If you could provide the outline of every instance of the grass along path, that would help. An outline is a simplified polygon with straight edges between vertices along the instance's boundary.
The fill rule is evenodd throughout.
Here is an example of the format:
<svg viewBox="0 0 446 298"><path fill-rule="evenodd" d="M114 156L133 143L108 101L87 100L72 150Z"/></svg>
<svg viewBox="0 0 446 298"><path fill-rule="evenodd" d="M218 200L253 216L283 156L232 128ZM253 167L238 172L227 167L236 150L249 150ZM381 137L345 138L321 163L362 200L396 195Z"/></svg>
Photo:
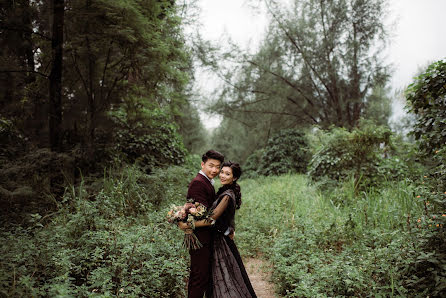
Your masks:
<svg viewBox="0 0 446 298"><path fill-rule="evenodd" d="M236 214L237 246L247 261L246 268L256 281L256 259L250 261L248 257L264 255L269 265L271 276L278 294L286 297L363 296L398 297L417 296L408 285L404 274L413 258L413 232L407 223L408 214L418 215L423 213L423 203L415 198L415 189L404 181L383 186L379 189L371 189L356 196L350 183L346 183L328 193L323 193L310 183L305 175L285 175L278 177L262 177L240 181L243 195L241 208ZM262 289L261 283L252 280L255 289L260 293ZM271 280L268 276L258 280L263 281Z"/></svg>

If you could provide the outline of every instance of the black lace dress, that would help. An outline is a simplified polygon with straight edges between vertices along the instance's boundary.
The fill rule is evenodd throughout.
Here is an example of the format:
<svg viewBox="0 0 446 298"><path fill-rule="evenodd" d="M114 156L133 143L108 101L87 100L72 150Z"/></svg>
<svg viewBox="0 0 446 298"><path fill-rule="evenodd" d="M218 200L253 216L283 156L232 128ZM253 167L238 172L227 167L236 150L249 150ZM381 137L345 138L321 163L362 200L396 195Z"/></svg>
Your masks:
<svg viewBox="0 0 446 298"><path fill-rule="evenodd" d="M215 208L223 198L227 195L229 199L227 207L220 217L216 220L213 249L212 272L212 298L257 297L252 286L235 243L227 236L229 232L234 231L235 226L234 221L236 206L235 196L233 191L230 189L222 193L213 204Z"/></svg>

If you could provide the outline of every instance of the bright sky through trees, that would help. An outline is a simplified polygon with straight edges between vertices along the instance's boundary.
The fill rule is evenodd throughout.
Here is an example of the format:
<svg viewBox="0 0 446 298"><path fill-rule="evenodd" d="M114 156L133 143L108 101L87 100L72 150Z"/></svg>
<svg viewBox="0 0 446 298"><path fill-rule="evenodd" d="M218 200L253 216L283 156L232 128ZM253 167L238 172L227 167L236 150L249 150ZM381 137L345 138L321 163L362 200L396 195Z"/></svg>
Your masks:
<svg viewBox="0 0 446 298"><path fill-rule="evenodd" d="M446 0L391 0L389 20L396 21L395 30L389 30L392 34L387 54L388 62L394 66L394 72L390 83L393 90L401 90L411 83L412 79L419 69L426 66L430 62L438 60L446 57L446 22L443 15L446 10ZM204 38L214 41L222 40L224 34L242 47L253 51L260 41L267 23L267 17L259 13L255 14L245 1L235 0L218 1L200 0L201 13L200 20L202 24L201 34ZM210 95L212 90L217 85L208 74L204 76L198 76L198 84L205 97ZM212 128L218 126L220 120L215 116L203 115L202 119L206 128Z"/></svg>

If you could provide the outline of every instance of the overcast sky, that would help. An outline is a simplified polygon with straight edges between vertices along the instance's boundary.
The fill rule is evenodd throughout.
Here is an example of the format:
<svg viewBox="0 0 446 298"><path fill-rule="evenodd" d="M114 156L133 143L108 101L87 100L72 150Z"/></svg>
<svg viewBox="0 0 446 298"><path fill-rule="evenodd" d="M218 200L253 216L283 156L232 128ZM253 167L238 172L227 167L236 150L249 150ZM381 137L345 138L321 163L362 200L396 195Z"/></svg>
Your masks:
<svg viewBox="0 0 446 298"><path fill-rule="evenodd" d="M394 90L401 90L409 84L419 68L426 66L428 62L446 58L446 0L389 0L391 12L390 19L396 21L387 55L388 62L394 66L394 72L390 83ZM221 40L224 34L244 48L253 51L261 39L267 23L266 16L253 12L251 8L247 6L245 0L227 0L223 1L207 0L200 0L201 11L200 22L202 23L201 32L204 38L215 41ZM215 85L208 76L199 76L197 82L205 97L212 89L208 87ZM208 129L218 126L219 120L214 116L203 115L204 124Z"/></svg>

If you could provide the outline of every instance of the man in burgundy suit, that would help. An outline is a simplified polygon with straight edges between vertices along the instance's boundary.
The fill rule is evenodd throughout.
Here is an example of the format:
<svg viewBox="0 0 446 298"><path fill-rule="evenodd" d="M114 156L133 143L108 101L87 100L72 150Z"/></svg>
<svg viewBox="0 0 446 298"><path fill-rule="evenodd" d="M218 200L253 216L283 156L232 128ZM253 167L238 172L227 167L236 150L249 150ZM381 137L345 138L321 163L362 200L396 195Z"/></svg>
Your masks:
<svg viewBox="0 0 446 298"><path fill-rule="evenodd" d="M195 234L203 246L202 248L189 251L191 258L189 283L188 284L188 298L202 298L206 291L211 288L209 286L211 273L212 241L211 227L201 227L194 230ZM224 156L220 153L211 149L202 156L201 169L195 178L191 182L188 189L187 198L191 198L195 201L200 203L209 208L211 207L216 195L213 185L213 178L217 176L220 170L220 167L224 160ZM206 296L209 297L208 293Z"/></svg>

